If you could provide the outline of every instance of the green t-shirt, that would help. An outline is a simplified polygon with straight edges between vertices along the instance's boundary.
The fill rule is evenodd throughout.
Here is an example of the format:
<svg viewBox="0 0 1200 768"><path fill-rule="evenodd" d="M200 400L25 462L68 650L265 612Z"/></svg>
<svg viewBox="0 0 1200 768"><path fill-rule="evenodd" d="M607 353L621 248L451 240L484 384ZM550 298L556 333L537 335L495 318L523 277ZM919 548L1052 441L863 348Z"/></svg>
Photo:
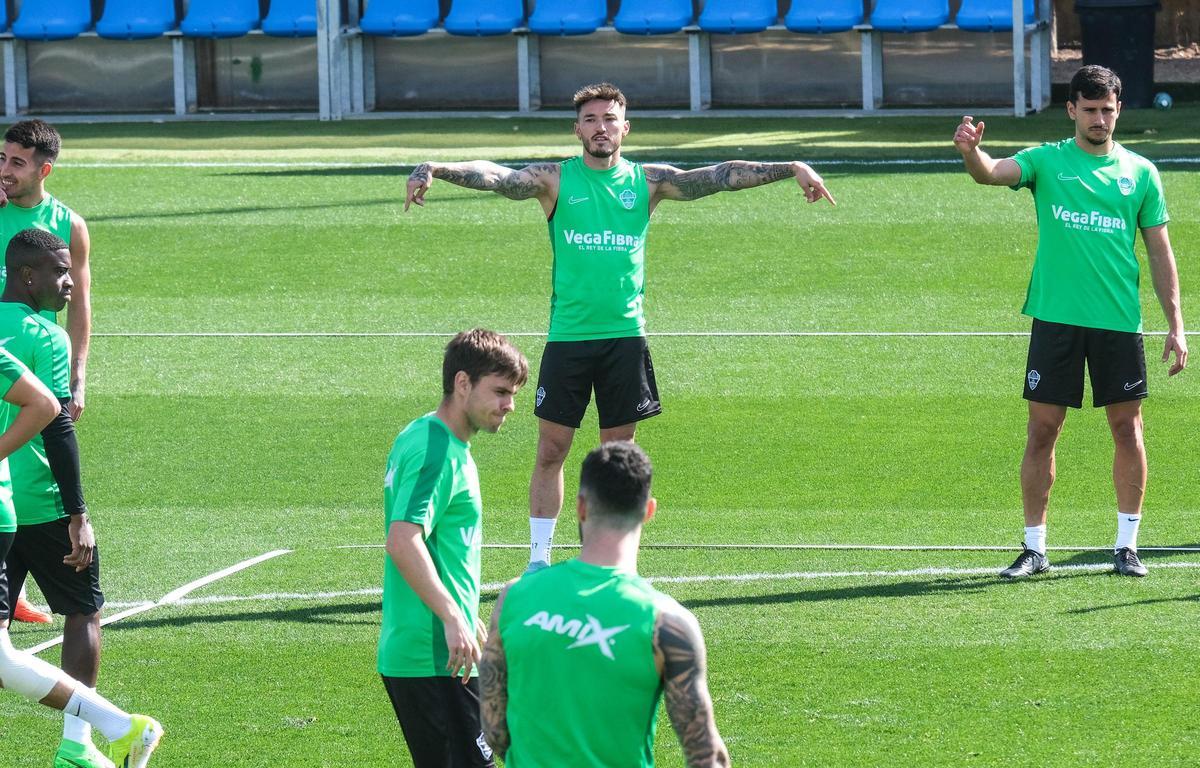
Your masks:
<svg viewBox="0 0 1200 768"><path fill-rule="evenodd" d="M481 569L482 504L477 471L467 444L458 439L433 412L411 422L398 436L388 457L384 488L385 532L396 520L417 524L424 530L425 544L442 583L474 630L478 615ZM445 668L448 659L443 624L410 587L389 557L384 559L383 614L377 661L379 674L390 677L427 677L452 675Z"/></svg>
<svg viewBox="0 0 1200 768"><path fill-rule="evenodd" d="M70 341L67 333L59 326L23 303L15 302L0 302L0 345L28 368L62 402L70 399L69 380ZM58 485L54 479L40 433L13 453L9 458L14 504L19 525L32 525L56 520L66 515ZM4 425L11 424L17 413L16 406L4 404Z"/></svg>
<svg viewBox="0 0 1200 768"><path fill-rule="evenodd" d="M653 655L653 632L659 608L670 599L634 573L592 565L573 559L524 577L510 586L502 605L498 628L507 664L507 720L512 743L504 759L509 768L560 768L564 766L654 766L653 745L662 684Z"/></svg>
<svg viewBox="0 0 1200 768"><path fill-rule="evenodd" d="M1023 313L1043 321L1124 332L1141 332L1142 323L1139 293L1139 266L1134 249L1136 230L1160 225L1169 221L1159 174L1153 163L1115 143L1111 153L1098 157L1082 151L1073 138L1020 151L1013 158L1021 168L1021 180L1013 189L1027 187L1033 192L1039 229L1038 247Z"/></svg>
<svg viewBox="0 0 1200 768"><path fill-rule="evenodd" d="M611 169L599 171L588 168L580 156L562 162L557 206L548 223L553 253L552 288L549 341L573 341L633 337L645 335L643 304L645 243L649 222L649 193L642 165L623 160Z"/></svg>
<svg viewBox="0 0 1200 768"><path fill-rule="evenodd" d="M8 457L0 460L0 533L10 533L15 531L17 527L16 515L13 503L13 492L10 476ZM2 348L0 348L0 397L6 395L13 385L28 369L18 360ZM4 402L6 408L16 408ZM9 422L4 423L5 429Z"/></svg>
<svg viewBox="0 0 1200 768"><path fill-rule="evenodd" d="M10 202L0 210L0 290L2 294L7 276L3 254L12 237L24 229L35 228L47 231L57 236L69 245L71 241L71 226L74 215L73 211L47 192L41 203L31 208L24 208ZM48 310L42 312L43 316L54 319L56 313Z"/></svg>

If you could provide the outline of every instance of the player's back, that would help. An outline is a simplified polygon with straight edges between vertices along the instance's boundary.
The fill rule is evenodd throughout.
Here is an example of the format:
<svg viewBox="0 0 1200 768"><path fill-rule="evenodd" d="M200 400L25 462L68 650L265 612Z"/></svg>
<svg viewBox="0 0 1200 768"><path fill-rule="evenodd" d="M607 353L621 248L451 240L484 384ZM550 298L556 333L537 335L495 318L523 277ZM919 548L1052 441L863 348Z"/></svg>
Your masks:
<svg viewBox="0 0 1200 768"><path fill-rule="evenodd" d="M574 559L522 578L509 589L502 606L499 627L508 669L508 725L512 744L505 759L509 768L531 768L570 765L607 766L652 766L656 716L662 689L653 654L653 634L658 609L665 597L634 573L588 564Z"/></svg>

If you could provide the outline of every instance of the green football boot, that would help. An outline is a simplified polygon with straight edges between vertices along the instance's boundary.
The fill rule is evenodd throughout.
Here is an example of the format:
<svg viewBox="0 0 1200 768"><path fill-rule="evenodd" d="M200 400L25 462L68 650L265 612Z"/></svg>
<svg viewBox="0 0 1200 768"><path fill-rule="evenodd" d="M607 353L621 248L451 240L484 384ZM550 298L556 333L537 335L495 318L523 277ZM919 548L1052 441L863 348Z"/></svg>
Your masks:
<svg viewBox="0 0 1200 768"><path fill-rule="evenodd" d="M92 744L84 744L63 738L54 759L54 768L114 768L114 764Z"/></svg>

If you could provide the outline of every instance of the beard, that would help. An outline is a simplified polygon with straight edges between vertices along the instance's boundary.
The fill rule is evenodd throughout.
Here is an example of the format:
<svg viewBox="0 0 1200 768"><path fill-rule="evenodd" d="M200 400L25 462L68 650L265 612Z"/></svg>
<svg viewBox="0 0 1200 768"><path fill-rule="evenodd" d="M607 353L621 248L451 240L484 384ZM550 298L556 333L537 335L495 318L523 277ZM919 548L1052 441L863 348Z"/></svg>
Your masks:
<svg viewBox="0 0 1200 768"><path fill-rule="evenodd" d="M597 158L607 158L612 156L617 150L616 146L610 142L603 147L598 147L592 142L584 142L585 149L590 156Z"/></svg>
<svg viewBox="0 0 1200 768"><path fill-rule="evenodd" d="M1101 138L1095 138L1092 131L1089 130L1084 133L1084 139L1094 146L1103 146L1109 138L1111 132L1105 131Z"/></svg>

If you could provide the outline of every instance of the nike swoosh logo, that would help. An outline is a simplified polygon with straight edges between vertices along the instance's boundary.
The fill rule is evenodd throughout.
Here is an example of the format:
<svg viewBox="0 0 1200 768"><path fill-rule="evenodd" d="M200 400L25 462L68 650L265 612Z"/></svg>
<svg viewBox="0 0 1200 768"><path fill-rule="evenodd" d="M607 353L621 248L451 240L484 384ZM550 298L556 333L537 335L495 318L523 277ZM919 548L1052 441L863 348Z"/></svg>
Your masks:
<svg viewBox="0 0 1200 768"><path fill-rule="evenodd" d="M571 196L568 200L568 205L573 205L587 201L590 198L586 197L578 198Z"/></svg>
<svg viewBox="0 0 1200 768"><path fill-rule="evenodd" d="M637 406L636 410L639 412L646 410L650 406L650 402L651 401L647 400Z"/></svg>
<svg viewBox="0 0 1200 768"><path fill-rule="evenodd" d="M1127 521L1134 522L1138 521L1139 519L1140 518L1132 517L1126 517Z"/></svg>
<svg viewBox="0 0 1200 768"><path fill-rule="evenodd" d="M1068 176L1062 173L1058 173L1058 179L1061 181L1072 181L1079 180L1079 176Z"/></svg>
<svg viewBox="0 0 1200 768"><path fill-rule="evenodd" d="M10 336L11 337L6 337L2 339L0 339L0 346L4 346L8 343L13 340L14 337Z"/></svg>
<svg viewBox="0 0 1200 768"><path fill-rule="evenodd" d="M1143 380L1139 380L1132 383L1128 383L1124 385L1124 390L1129 391L1133 389L1143 382Z"/></svg>

